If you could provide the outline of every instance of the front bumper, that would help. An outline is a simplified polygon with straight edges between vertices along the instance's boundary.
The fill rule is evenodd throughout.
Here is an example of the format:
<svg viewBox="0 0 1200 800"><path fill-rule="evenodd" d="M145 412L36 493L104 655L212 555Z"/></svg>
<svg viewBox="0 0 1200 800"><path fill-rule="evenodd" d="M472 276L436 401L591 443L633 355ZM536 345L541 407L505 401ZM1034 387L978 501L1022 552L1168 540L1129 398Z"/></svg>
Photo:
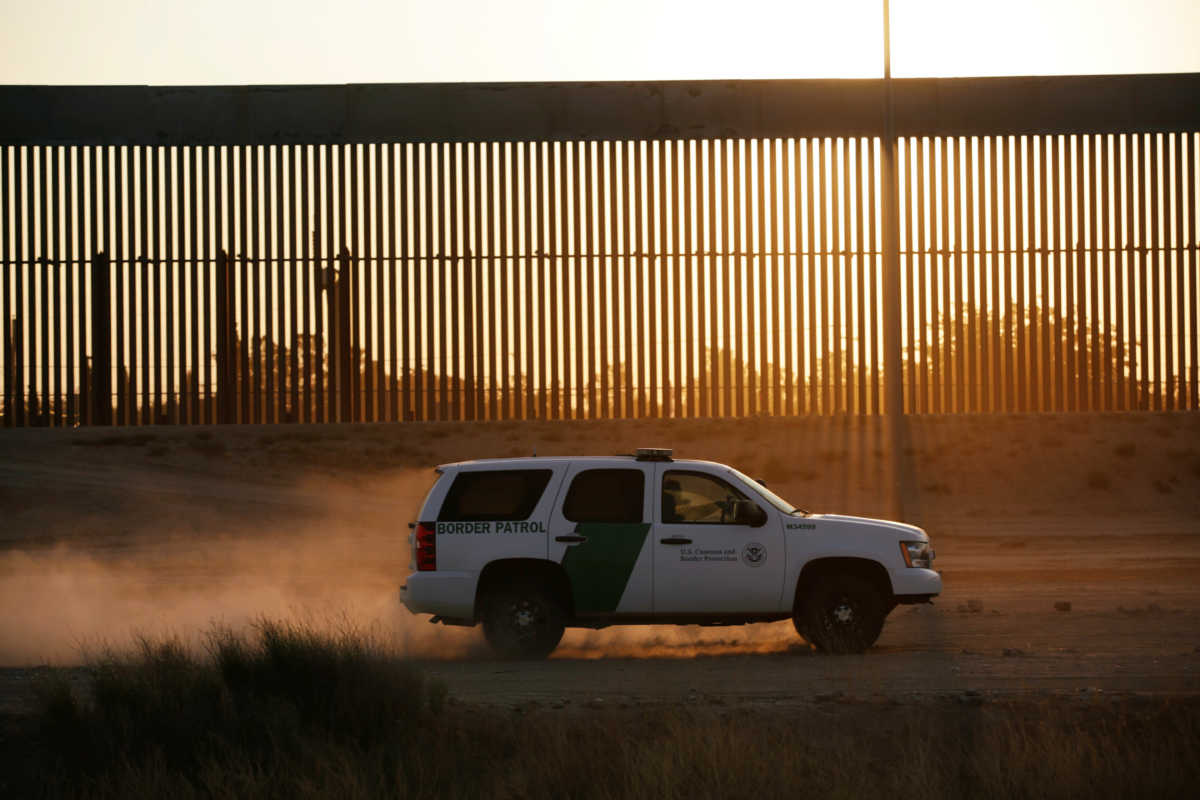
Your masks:
<svg viewBox="0 0 1200 800"><path fill-rule="evenodd" d="M898 597L909 596L918 596L931 597L940 594L942 590L942 580L939 573L931 569L904 567L890 570L890 576L894 595Z"/></svg>

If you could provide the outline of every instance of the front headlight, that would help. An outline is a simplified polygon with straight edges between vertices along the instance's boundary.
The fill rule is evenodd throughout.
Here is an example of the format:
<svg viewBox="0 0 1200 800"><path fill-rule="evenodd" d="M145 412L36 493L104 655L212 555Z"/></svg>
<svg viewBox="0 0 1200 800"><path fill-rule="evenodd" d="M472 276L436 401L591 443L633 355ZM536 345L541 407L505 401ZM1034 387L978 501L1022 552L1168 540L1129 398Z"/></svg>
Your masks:
<svg viewBox="0 0 1200 800"><path fill-rule="evenodd" d="M930 568L934 557L933 549L928 542L900 542L900 548L904 559L907 566L913 568Z"/></svg>

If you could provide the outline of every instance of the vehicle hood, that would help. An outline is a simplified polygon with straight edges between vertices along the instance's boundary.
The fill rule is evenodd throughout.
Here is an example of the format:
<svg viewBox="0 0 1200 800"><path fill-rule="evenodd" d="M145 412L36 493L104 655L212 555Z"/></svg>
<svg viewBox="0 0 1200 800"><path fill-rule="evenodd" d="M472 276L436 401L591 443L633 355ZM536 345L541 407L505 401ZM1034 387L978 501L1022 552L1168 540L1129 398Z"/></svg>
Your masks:
<svg viewBox="0 0 1200 800"><path fill-rule="evenodd" d="M863 531L872 530L893 536L902 534L917 541L928 541L929 537L924 530L916 526L899 522L863 517L833 514L813 514L807 518L822 527L850 527Z"/></svg>

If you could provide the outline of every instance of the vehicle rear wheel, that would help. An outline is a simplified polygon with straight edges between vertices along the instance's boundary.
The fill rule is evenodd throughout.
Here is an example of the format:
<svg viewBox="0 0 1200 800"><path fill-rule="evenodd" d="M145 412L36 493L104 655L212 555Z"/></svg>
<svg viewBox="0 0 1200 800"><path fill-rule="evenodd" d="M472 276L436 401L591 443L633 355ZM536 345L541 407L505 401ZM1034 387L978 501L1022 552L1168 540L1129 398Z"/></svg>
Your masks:
<svg viewBox="0 0 1200 800"><path fill-rule="evenodd" d="M562 604L552 593L540 585L516 583L502 586L490 593L483 605L481 616L485 638L496 654L504 658L542 659L546 657L556 648L564 632L566 617Z"/></svg>
<svg viewBox="0 0 1200 800"><path fill-rule="evenodd" d="M805 626L806 624L803 618L802 608L798 606L794 609L792 617L793 625L797 634L811 644L812 638L808 633Z"/></svg>
<svg viewBox="0 0 1200 800"><path fill-rule="evenodd" d="M794 624L798 632L819 650L832 653L861 653L874 644L881 632L887 609L885 602L873 585L859 576L850 574L835 574L819 577L806 593L802 603L794 612Z"/></svg>

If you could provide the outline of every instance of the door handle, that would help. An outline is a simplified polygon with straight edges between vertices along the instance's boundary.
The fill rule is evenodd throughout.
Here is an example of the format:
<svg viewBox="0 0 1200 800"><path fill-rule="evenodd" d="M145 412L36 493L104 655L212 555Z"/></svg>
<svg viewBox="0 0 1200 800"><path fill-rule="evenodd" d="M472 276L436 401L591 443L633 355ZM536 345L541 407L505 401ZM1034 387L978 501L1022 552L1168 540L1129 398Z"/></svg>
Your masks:
<svg viewBox="0 0 1200 800"><path fill-rule="evenodd" d="M580 535L561 535L555 537L555 541L566 543L582 543L587 541L587 537Z"/></svg>
<svg viewBox="0 0 1200 800"><path fill-rule="evenodd" d="M660 539L661 544L676 545L691 544L692 543L692 539L684 537L677 537L668 537Z"/></svg>

